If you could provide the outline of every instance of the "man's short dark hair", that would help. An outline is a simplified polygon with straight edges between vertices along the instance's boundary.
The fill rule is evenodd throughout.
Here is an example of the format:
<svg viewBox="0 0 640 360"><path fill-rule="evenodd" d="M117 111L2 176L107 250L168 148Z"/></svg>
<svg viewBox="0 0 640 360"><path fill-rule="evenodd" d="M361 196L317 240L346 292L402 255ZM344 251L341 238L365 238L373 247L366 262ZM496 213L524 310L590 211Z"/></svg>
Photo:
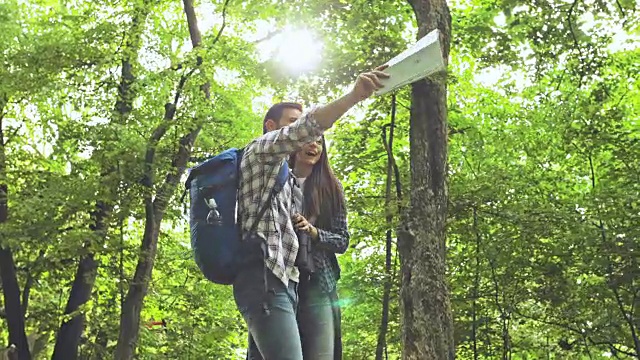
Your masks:
<svg viewBox="0 0 640 360"><path fill-rule="evenodd" d="M267 112L264 118L263 123L263 133L267 133L268 131L266 127L266 122L270 119L276 122L279 122L283 114L284 110L289 108L298 110L302 112L303 108L301 104L292 102L281 102L272 106Z"/></svg>

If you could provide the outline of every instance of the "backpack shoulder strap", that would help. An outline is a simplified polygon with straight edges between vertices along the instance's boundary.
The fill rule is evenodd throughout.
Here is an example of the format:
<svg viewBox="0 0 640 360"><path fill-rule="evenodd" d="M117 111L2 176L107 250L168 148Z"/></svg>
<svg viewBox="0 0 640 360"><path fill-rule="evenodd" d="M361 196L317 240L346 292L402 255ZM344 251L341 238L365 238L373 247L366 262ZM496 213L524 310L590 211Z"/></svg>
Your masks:
<svg viewBox="0 0 640 360"><path fill-rule="evenodd" d="M288 163L289 162L285 160L281 166L280 170L277 177L276 182L274 189L276 193L280 191L284 186L289 179L290 177L290 171Z"/></svg>
<svg viewBox="0 0 640 360"><path fill-rule="evenodd" d="M236 164L237 169L236 169L238 177L238 182L239 180L239 176L241 168L241 164L245 148L243 147L244 148L239 148L236 152L237 155Z"/></svg>
<svg viewBox="0 0 640 360"><path fill-rule="evenodd" d="M255 233L257 229L258 224L261 220L263 218L264 214L269 207L272 201L283 188L287 181L289 180L290 174L288 163L287 161L284 161L277 176L275 185L270 191L266 201L262 205L257 215L256 220L252 226L250 233Z"/></svg>
<svg viewBox="0 0 640 360"><path fill-rule="evenodd" d="M252 226L251 230L251 234L253 234L257 231L257 227L267 209L269 208L274 198L283 188L290 176L288 162L285 160L282 165L277 176L276 181L273 187L270 191L266 201L265 201L257 215L256 220ZM263 271L264 297L262 305L263 311L268 316L270 312L266 298L269 292L268 285L267 275L269 271L266 261L268 254L268 246L266 242L262 242L260 245L263 257Z"/></svg>

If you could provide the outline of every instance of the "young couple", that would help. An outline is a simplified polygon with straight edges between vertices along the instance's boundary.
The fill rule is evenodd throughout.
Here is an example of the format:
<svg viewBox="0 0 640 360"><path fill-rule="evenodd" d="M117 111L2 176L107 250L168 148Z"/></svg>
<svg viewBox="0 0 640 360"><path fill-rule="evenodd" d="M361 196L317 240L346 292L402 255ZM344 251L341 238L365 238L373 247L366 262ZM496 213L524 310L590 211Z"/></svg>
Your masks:
<svg viewBox="0 0 640 360"><path fill-rule="evenodd" d="M339 277L339 269L335 254L346 251L349 237L346 226L346 210L342 188L329 167L323 135L346 111L382 87L380 80L388 77L383 66L359 75L351 91L342 97L326 105L317 107L303 114L302 108L298 104L284 103L274 105L265 116L264 135L256 139L245 148L240 168L240 181L238 209L244 241L255 240L263 244L261 253L247 253L245 265L233 283L234 299L249 329L249 348L248 359L281 360L341 359L339 312L337 308L336 282ZM311 274L309 267L300 264L302 237L307 237L313 250L309 263L314 268ZM288 162L292 174L275 196L271 195L284 162ZM271 201L262 215L257 213L266 201ZM257 229L254 234L249 233L257 220Z"/></svg>

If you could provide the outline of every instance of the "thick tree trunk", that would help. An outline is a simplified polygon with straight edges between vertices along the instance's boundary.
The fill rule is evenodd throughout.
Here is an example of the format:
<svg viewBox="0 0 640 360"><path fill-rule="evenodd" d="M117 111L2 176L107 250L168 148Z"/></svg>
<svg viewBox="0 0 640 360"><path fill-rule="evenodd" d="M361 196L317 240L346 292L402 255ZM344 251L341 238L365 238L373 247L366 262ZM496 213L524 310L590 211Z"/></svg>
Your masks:
<svg viewBox="0 0 640 360"><path fill-rule="evenodd" d="M434 360L453 359L455 355L452 316L446 279L445 254L445 232L447 212L447 191L446 182L447 160L447 116L445 79L435 80L418 81L412 85L412 102L410 118L411 190L411 206L399 237L399 247L402 265L402 288L401 292L403 316L403 360ZM418 39L437 27L440 31L442 51L446 64L448 59L451 27L451 20L446 0L410 0L418 25Z"/></svg>
<svg viewBox="0 0 640 360"><path fill-rule="evenodd" d="M2 284L5 312L9 335L9 343L15 345L17 352L17 359L22 360L30 360L31 357L25 332L25 323L20 298L21 294L17 277L12 251L9 246L2 244L2 239L0 239L0 277ZM4 109L7 103L6 97L2 96L0 99L0 224L6 223L8 219L8 187L6 179L6 159L5 142L3 128Z"/></svg>
<svg viewBox="0 0 640 360"><path fill-rule="evenodd" d="M65 315L73 314L84 304L89 300L95 280L97 269L97 263L92 252L85 255L80 259L69 297L64 312ZM52 358L54 360L77 359L77 350L84 327L84 312L78 312L67 321L63 322L58 331L57 337Z"/></svg>
<svg viewBox="0 0 640 360"><path fill-rule="evenodd" d="M62 324L58 332L52 360L74 360L78 358L78 348L84 328L85 313L78 311L82 305L89 301L97 275L98 263L94 253L88 252L80 258L68 300L65 309L65 315L76 314ZM132 70L131 59L136 57L140 46L143 25L148 14L148 5L146 1L142 5L134 10L134 16L127 41L124 49L125 53L122 62L121 78L118 88L118 96L114 108L114 120L122 124L132 110L132 98L131 87L135 79ZM113 198L106 201L98 201L92 214L93 223L91 228L101 243L105 239L108 228L108 219L113 207ZM101 184L112 189L110 193L115 193L115 187L110 179L115 168L102 170L101 179Z"/></svg>
<svg viewBox="0 0 640 360"><path fill-rule="evenodd" d="M141 184L146 187L148 192L145 196L145 228L135 273L124 302L120 322L120 331L115 356L115 360L129 360L133 358L137 344L141 312L144 300L148 290L156 255L159 229L169 201L174 192L180 178L186 169L186 165L190 157L193 145L200 131L199 126L181 138L178 150L174 155L172 162L172 169L166 176L164 181L157 191L155 200L151 197L154 185L155 148L168 129L174 118L177 104L186 81L193 71L180 79L173 103L166 104L164 118L162 122L154 131L147 145L147 150L145 158L145 175ZM184 7L193 47L198 47L201 42L201 36L198 28L196 15L192 0L183 0ZM226 0L223 9L223 23L214 41L216 43L225 26L225 18L226 8L229 0ZM209 84L205 83L202 87L205 97L209 99ZM203 61L199 57L198 66Z"/></svg>
<svg viewBox="0 0 640 360"><path fill-rule="evenodd" d="M25 325L20 298L20 291L15 270L15 266L12 251L8 248L2 247L0 250L0 274L2 282L6 317L9 333L9 344L15 345L18 354L17 359L22 360L30 360L31 357L25 332ZM0 196L7 193L2 194L3 189L0 189ZM3 210L0 205L0 217Z"/></svg>
<svg viewBox="0 0 640 360"><path fill-rule="evenodd" d="M77 313L67 321L62 324L58 332L53 354L51 360L75 360L78 356L78 347L84 328L84 323L85 319L84 312L78 312L81 306L87 302L90 298L96 277L98 264L94 254L90 252L81 256L71 290L65 309L65 315ZM91 226L91 230L97 233L102 238L104 238L107 226L106 222L110 211L104 203L99 203L96 210L93 214L94 222Z"/></svg>

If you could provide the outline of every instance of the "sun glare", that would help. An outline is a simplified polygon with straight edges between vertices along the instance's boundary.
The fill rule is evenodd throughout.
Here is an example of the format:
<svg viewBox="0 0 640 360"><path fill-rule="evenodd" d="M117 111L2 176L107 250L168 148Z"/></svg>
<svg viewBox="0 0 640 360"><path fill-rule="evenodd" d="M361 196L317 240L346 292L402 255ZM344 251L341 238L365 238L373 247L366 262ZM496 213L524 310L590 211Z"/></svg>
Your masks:
<svg viewBox="0 0 640 360"><path fill-rule="evenodd" d="M271 58L291 72L299 74L315 69L321 61L322 57L323 43L310 31L306 29L296 29L288 28L258 46L259 56L260 60L264 61Z"/></svg>

